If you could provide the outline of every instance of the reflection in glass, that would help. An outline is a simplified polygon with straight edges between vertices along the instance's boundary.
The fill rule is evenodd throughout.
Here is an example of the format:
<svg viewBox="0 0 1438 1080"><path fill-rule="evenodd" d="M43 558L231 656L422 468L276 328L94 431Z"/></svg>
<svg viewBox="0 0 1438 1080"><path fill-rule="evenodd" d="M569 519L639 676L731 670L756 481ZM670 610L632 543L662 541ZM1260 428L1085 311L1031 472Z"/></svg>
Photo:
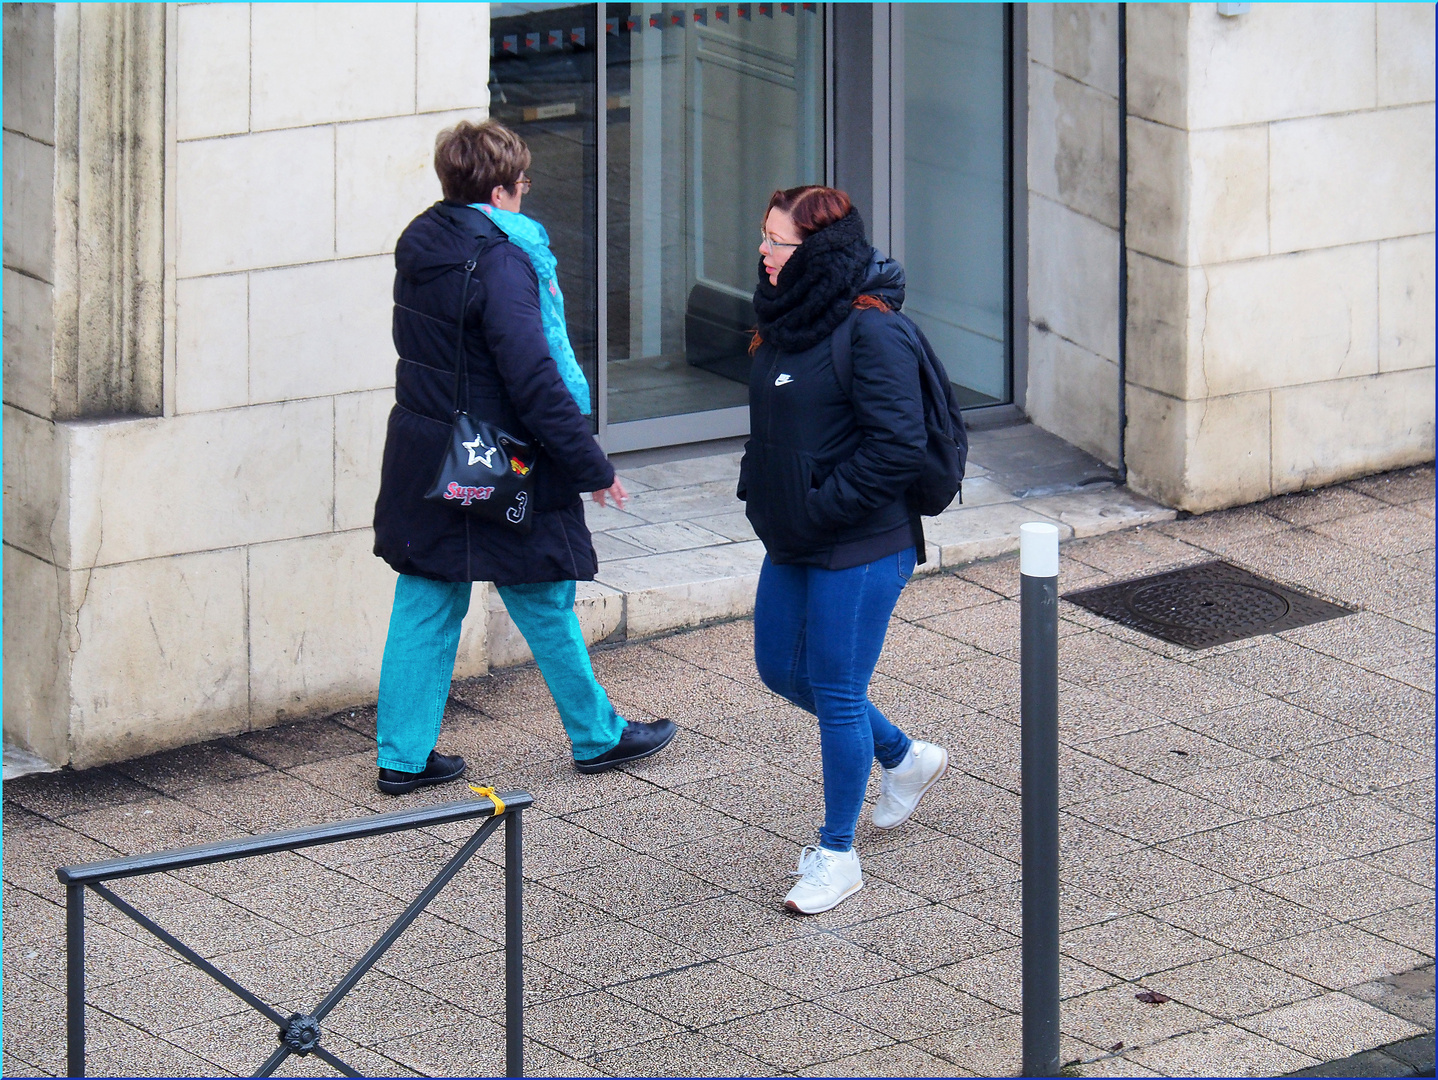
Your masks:
<svg viewBox="0 0 1438 1080"><path fill-rule="evenodd" d="M964 407L994 404L1011 400L1007 363L1008 291L1006 252L1006 15L1001 4L912 3L904 5L904 252L908 283L905 309L923 329L946 365Z"/></svg>
<svg viewBox="0 0 1438 1080"><path fill-rule="evenodd" d="M607 201L608 423L615 423L718 409L747 404L748 342L754 319L750 300L756 279L758 222L773 189L823 180L822 16L815 3L690 5L608 4L606 8L607 76Z"/></svg>
<svg viewBox="0 0 1438 1080"><path fill-rule="evenodd" d="M523 199L523 212L545 225L556 256L570 339L591 388L592 405L597 404L597 168L595 102L595 6L591 4L491 4L490 115L514 129L527 143L534 158L529 173L534 187Z"/></svg>

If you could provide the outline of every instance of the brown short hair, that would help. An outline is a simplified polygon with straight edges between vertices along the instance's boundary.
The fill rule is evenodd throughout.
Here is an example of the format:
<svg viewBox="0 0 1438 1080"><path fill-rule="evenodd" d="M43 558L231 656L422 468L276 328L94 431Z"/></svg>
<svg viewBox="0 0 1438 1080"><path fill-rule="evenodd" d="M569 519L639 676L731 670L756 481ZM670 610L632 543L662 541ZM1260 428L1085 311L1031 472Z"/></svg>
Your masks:
<svg viewBox="0 0 1438 1080"><path fill-rule="evenodd" d="M776 190L771 197L765 211L765 219L770 210L777 208L791 217L799 231L801 241L845 217L853 206L849 197L843 190L815 185L806 185L783 190Z"/></svg>
<svg viewBox="0 0 1438 1080"><path fill-rule="evenodd" d="M523 139L501 123L491 119L478 124L462 121L440 132L436 139L434 165L446 200L468 204L488 201L495 187L513 188L531 164L531 154Z"/></svg>

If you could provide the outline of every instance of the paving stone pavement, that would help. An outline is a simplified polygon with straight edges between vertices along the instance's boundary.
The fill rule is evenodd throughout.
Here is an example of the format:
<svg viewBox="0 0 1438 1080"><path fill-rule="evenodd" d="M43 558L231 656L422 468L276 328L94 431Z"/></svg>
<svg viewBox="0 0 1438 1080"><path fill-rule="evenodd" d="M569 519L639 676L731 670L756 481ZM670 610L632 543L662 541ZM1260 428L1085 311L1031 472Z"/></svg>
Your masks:
<svg viewBox="0 0 1438 1080"><path fill-rule="evenodd" d="M1381 1046L1294 1072L1298 1076L1359 1077L1432 1077L1434 1073L1434 1036L1431 1030L1427 1034L1412 1036ZM1434 1010L1434 967L1429 965L1400 975L1387 977L1350 989L1348 993L1395 1015L1412 1020L1432 1029Z"/></svg>
<svg viewBox="0 0 1438 1080"><path fill-rule="evenodd" d="M531 1075L1014 1075L1020 1058L1018 561L1011 555L918 578L902 596L871 693L910 733L946 744L954 766L907 825L889 834L860 826L866 889L830 913L798 920L779 908L800 845L811 840L822 801L814 722L762 689L751 666L752 623L742 620L595 651L595 669L628 716L676 718L683 732L670 752L625 771L583 778L570 769L557 720L537 671L526 667L455 685L440 745L470 758L473 779L534 792L526 833L526 1028ZM1193 653L1061 605L1062 1055L1075 1075L1276 1075L1433 1032L1433 1008L1393 1008L1381 980L1431 965L1434 952L1434 472L1424 467L1252 506L1066 543L1061 555L1063 591L1219 557L1362 610L1347 618ZM454 787L389 800L373 790L373 711L361 709L104 768L30 776L4 784L4 1072L20 1076L63 1072L64 900L54 866L455 799ZM287 1011L311 1006L468 834L447 826L119 883L115 889ZM502 1072L501 847L485 848L326 1023L325 1043L366 1075L482 1075ZM248 1074L275 1043L266 1025L132 924L92 902L88 935L90 1072L94 1075ZM326 1072L313 1058L287 1063L284 1075ZM1141 989L1172 998L1158 1007L1136 1001Z"/></svg>

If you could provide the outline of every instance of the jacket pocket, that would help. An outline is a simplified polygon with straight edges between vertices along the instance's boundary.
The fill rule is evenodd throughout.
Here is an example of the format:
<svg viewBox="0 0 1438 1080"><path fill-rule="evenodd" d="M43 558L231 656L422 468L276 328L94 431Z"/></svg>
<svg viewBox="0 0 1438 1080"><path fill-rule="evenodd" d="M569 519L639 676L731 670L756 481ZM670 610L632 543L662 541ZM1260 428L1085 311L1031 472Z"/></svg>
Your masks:
<svg viewBox="0 0 1438 1080"><path fill-rule="evenodd" d="M761 540L786 550L805 549L820 546L820 531L809 513L809 497L816 476L815 463L810 455L786 448L757 444L751 446L741 473L746 495L746 512Z"/></svg>

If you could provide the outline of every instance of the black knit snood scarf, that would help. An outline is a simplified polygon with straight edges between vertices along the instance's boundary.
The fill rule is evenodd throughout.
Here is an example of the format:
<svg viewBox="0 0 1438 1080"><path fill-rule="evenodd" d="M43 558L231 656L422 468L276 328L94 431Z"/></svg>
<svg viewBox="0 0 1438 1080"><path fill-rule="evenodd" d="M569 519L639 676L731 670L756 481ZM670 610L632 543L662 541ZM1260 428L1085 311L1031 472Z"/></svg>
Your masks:
<svg viewBox="0 0 1438 1080"><path fill-rule="evenodd" d="M867 276L873 250L864 235L863 222L857 210L852 208L843 218L809 236L795 250L779 273L777 285L771 285L760 259L758 284L753 299L760 336L784 353L806 351L831 334L849 313L850 306Z"/></svg>

